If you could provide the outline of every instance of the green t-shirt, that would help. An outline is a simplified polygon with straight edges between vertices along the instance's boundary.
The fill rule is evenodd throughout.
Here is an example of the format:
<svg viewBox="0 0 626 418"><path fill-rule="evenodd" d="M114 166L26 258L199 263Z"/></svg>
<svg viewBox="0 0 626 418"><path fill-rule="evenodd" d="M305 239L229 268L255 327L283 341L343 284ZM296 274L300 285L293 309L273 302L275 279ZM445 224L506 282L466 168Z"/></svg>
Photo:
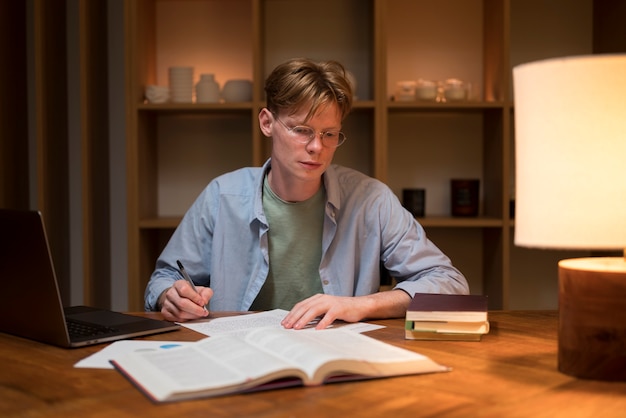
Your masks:
<svg viewBox="0 0 626 418"><path fill-rule="evenodd" d="M267 279L251 307L251 310L266 310L279 308L289 310L298 302L317 293L323 293L319 271L322 249L322 236L324 216L325 191L323 187L312 197L306 201L293 203L282 200L271 190L266 176L263 187L263 206L269 226L268 234L270 267Z"/></svg>

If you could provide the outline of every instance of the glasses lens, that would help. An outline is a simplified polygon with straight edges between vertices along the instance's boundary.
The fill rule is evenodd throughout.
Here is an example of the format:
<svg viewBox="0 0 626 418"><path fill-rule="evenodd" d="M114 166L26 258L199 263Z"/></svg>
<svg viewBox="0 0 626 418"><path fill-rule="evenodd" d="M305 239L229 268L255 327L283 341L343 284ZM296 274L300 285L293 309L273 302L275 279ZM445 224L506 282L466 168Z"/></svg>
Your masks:
<svg viewBox="0 0 626 418"><path fill-rule="evenodd" d="M298 142L304 143L308 143L315 136L315 132L312 128L304 126L296 126L292 128L291 127L290 131L294 136Z"/></svg>
<svg viewBox="0 0 626 418"><path fill-rule="evenodd" d="M316 132L313 128L305 126L297 126L290 128L280 119L276 118L288 131L294 138L297 142L306 144L315 138ZM327 147L339 147L346 139L345 135L341 132L337 131L328 131L320 133L323 145Z"/></svg>
<svg viewBox="0 0 626 418"><path fill-rule="evenodd" d="M331 147L337 147L342 144L345 140L345 136L342 132L334 131L330 131L328 132L324 132L323 135L323 142L326 146Z"/></svg>

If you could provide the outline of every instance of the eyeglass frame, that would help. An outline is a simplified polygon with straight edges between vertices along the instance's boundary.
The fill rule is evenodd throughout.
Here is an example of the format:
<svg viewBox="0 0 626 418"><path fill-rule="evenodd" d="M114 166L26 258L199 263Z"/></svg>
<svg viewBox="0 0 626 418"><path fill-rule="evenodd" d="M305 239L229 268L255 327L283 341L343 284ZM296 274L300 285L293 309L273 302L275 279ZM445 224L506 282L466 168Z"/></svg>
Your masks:
<svg viewBox="0 0 626 418"><path fill-rule="evenodd" d="M271 112L274 118L295 138L299 136L299 135L293 131L297 129L302 129L310 131L311 133L308 140L304 142L296 139L296 142L307 145L312 141L319 135L321 135L320 137L322 145L327 148L337 148L343 144L347 140L347 136L341 131L335 131L331 130L318 132L310 126L302 125L298 125L290 127L284 122L273 112ZM336 133L339 138L336 145L329 145L324 139L324 135L328 133Z"/></svg>

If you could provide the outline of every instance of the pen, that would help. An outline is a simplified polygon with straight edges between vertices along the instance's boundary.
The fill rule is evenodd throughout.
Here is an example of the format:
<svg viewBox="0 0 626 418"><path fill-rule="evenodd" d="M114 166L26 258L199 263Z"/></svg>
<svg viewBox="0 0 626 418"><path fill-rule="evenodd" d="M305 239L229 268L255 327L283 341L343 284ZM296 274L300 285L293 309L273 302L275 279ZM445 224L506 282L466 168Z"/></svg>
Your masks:
<svg viewBox="0 0 626 418"><path fill-rule="evenodd" d="M195 285L182 264L178 259L176 262L183 277L190 285L193 290L197 293L198 293L197 289ZM203 307L208 311L208 304Z"/></svg>

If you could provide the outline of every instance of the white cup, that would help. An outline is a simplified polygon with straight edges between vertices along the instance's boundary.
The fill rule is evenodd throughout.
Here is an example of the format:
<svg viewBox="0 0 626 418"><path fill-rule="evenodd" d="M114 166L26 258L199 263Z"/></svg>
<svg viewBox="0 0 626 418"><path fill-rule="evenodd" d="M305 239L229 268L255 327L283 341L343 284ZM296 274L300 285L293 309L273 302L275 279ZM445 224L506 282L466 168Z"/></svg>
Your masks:
<svg viewBox="0 0 626 418"><path fill-rule="evenodd" d="M191 103L193 100L193 92L194 88L193 77L194 70L193 67L185 66L176 66L168 68L169 76L169 84L171 101L175 103Z"/></svg>

